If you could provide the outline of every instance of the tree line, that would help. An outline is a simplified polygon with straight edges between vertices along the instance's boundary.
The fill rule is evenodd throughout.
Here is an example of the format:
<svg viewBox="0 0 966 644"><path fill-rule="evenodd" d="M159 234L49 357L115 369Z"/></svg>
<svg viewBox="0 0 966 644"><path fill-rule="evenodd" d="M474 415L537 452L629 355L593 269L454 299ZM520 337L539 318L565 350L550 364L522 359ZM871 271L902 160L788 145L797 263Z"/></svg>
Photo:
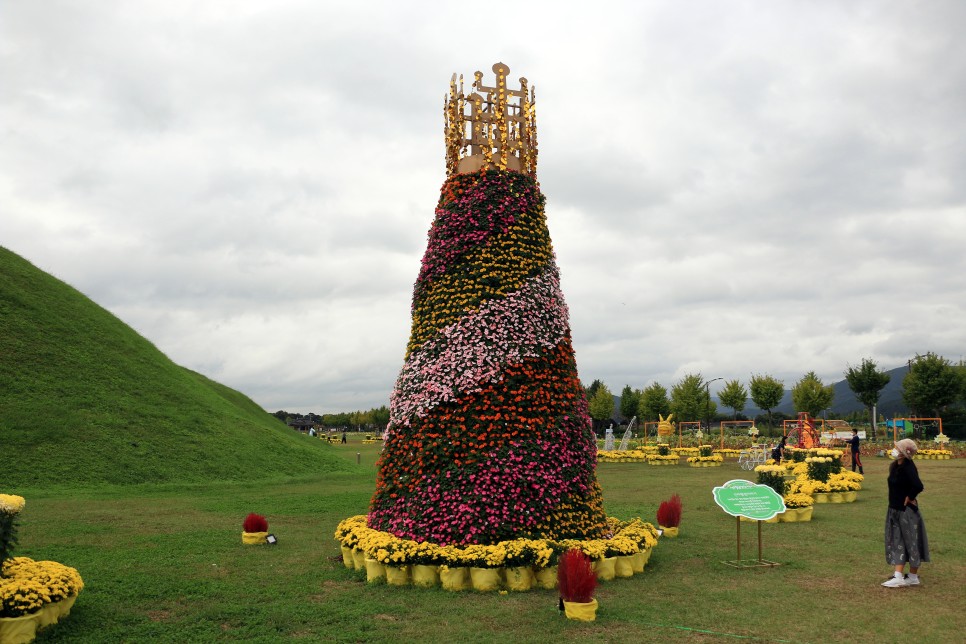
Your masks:
<svg viewBox="0 0 966 644"><path fill-rule="evenodd" d="M309 420L316 426L326 429L347 429L359 431L380 431L384 430L389 421L390 416L388 407L384 405L377 408L373 408L366 411L358 411L323 414L307 413L309 414L292 413L282 410L277 411L271 414L286 424L293 420Z"/></svg>
<svg viewBox="0 0 966 644"><path fill-rule="evenodd" d="M966 427L966 363L955 364L931 351L912 359L902 385L903 402L919 417L940 417ZM621 393L618 409L624 418L638 417L639 421L656 421L674 412L675 421L702 421L715 420L722 416L715 401L710 399L710 383L699 373L686 375L668 389L656 381L639 390L625 384ZM737 379L726 380L718 395L721 405L730 410L729 418L742 419L749 400L766 412L768 425L773 426L773 411L783 400L785 388L784 382L768 374L754 374L746 385ZM354 429L360 431L382 431L389 422L389 408L384 405L370 410L322 414L303 414L278 411L271 414L286 423L294 419L306 419L325 429ZM865 421L871 420L871 414L891 376L880 369L874 360L865 357L857 366L848 365L844 372L846 383L867 410ZM791 389L793 408L816 417L831 406L834 399L833 386L824 384L814 371L808 371ZM585 393L595 429L600 429L614 414L614 402L611 390L601 380L594 380Z"/></svg>
<svg viewBox="0 0 966 644"><path fill-rule="evenodd" d="M909 360L909 369L902 382L902 400L916 416L958 420L966 417L966 366L962 361L955 365L942 356L929 352ZM620 396L618 410L625 419L637 416L640 421L656 421L673 413L675 421L705 422L718 418L717 403L710 398L710 383L699 373L686 375L668 389L656 381L641 390L625 385ZM721 405L730 409L732 418L738 420L750 400L767 414L768 425L772 426L772 412L782 401L785 390L784 382L768 374L754 374L746 385L737 379L726 380L718 395ZM885 386L891 381L891 375L880 369L874 360L865 357L858 366L848 365L844 372L845 381L856 397L867 409L869 421ZM825 385L814 371L809 371L791 387L792 402L796 411L809 413L813 417L830 408L834 399L833 385ZM597 429L612 417L614 410L613 394L603 382L595 380L585 391L591 416Z"/></svg>

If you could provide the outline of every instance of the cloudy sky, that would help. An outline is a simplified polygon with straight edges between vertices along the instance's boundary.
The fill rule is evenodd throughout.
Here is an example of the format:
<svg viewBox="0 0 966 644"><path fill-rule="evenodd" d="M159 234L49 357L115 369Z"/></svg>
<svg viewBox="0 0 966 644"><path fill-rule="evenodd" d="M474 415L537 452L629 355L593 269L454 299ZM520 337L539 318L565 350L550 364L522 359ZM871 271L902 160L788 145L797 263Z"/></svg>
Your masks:
<svg viewBox="0 0 966 644"><path fill-rule="evenodd" d="M540 152L538 173L567 300L580 375L586 384L599 377L614 390L674 382L689 373L747 381L752 373L769 373L791 385L810 369L830 383L867 356L889 369L929 350L959 361L966 353L966 43L966 2L633 1L561 2L326 2L317 0L114 2L7 0L0 7L0 244L74 286L140 332L178 363L242 391L268 410L338 412L386 405L409 338L409 301L444 174L442 103L452 72L469 75L501 61L536 86Z"/></svg>

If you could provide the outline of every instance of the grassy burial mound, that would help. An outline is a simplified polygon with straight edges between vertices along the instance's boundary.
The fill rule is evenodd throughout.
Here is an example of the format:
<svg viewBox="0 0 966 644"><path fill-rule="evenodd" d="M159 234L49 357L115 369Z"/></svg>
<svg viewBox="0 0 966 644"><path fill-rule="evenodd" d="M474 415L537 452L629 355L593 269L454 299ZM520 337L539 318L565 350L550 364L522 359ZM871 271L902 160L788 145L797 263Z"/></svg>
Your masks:
<svg viewBox="0 0 966 644"><path fill-rule="evenodd" d="M293 432L242 394L176 364L127 325L71 287L40 270L7 249L0 247L0 482L4 487L111 483L196 482L211 480L257 480L349 469L353 466L330 452L328 446Z"/></svg>

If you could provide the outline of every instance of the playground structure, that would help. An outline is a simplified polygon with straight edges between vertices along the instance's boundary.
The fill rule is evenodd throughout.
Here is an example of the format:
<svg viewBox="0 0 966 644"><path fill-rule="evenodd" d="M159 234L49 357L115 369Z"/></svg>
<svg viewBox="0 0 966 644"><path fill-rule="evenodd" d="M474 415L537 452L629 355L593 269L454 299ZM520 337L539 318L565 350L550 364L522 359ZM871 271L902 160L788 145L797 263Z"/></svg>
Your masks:
<svg viewBox="0 0 966 644"><path fill-rule="evenodd" d="M841 420L828 420L822 421L822 426L820 436L820 442L829 446L834 446L838 440L846 443L851 439L852 427L847 421ZM863 430L858 432L859 439L866 440L866 432Z"/></svg>
<svg viewBox="0 0 966 644"><path fill-rule="evenodd" d="M724 450L724 434L726 426L735 426L744 425L751 429L755 427L755 421L751 420L747 420L743 421L720 421L720 448Z"/></svg>
<svg viewBox="0 0 966 644"><path fill-rule="evenodd" d="M905 432L905 422L907 421L912 424L912 432L915 433L916 429L920 428L919 425L924 422L938 422L938 434L943 434L942 419L940 418L929 418L911 417L909 418L895 418L888 424L891 424L893 431L893 437L894 443L898 438L898 430L897 423L902 422Z"/></svg>
<svg viewBox="0 0 966 644"><path fill-rule="evenodd" d="M683 421L678 423L679 448L683 446L683 433L684 429L699 431L701 428L701 423L698 421Z"/></svg>
<svg viewBox="0 0 966 644"><path fill-rule="evenodd" d="M824 430L824 421L821 419L814 419L806 412L799 412L796 421L784 421L783 425L783 429L788 440L788 442L792 442L800 448L808 449L820 446L820 434L818 429L816 429L816 423L820 423Z"/></svg>

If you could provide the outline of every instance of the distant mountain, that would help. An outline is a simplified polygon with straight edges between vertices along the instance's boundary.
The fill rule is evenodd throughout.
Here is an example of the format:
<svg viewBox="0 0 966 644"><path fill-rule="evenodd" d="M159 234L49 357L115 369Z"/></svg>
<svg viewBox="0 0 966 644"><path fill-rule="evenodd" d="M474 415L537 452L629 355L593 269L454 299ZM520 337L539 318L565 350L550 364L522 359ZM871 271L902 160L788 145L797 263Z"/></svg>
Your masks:
<svg viewBox="0 0 966 644"><path fill-rule="evenodd" d="M888 417L907 414L909 409L902 400L902 382L908 370L909 366L905 365L886 371L891 377L890 381L882 391L877 408L878 413ZM848 385L845 379L833 384L834 397L830 412L837 415L844 415L857 411L865 411L865 406L858 401ZM786 390L781 403L771 411L792 415L796 413L792 402L791 391ZM742 414L751 417L767 412L757 408L753 404L748 404ZM719 413L727 413L729 408L723 407L718 399L714 397L718 407Z"/></svg>

